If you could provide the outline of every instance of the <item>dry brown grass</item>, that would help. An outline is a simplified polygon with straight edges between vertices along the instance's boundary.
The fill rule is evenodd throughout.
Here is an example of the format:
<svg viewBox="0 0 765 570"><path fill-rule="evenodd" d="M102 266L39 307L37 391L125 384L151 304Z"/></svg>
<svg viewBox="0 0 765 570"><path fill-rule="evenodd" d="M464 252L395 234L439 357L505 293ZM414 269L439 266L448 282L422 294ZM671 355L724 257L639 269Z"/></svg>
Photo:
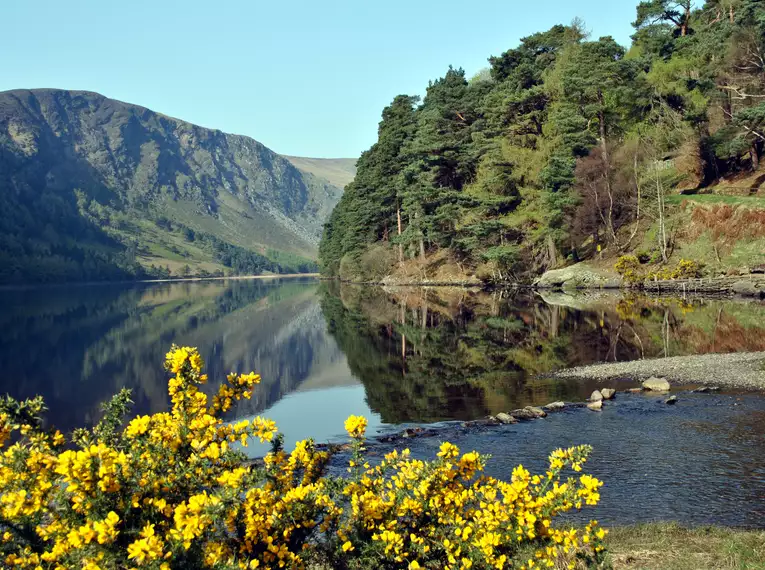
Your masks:
<svg viewBox="0 0 765 570"><path fill-rule="evenodd" d="M740 239L753 239L765 237L765 209L757 208L749 208L739 205L717 204L710 207L694 206L691 216L691 225L689 232L691 238L696 238L709 230L714 240L728 245Z"/></svg>
<svg viewBox="0 0 765 570"><path fill-rule="evenodd" d="M716 527L707 527L688 529L672 523L662 523L616 528L611 530L608 540L609 556L613 570L765 570L765 531L750 531Z"/></svg>

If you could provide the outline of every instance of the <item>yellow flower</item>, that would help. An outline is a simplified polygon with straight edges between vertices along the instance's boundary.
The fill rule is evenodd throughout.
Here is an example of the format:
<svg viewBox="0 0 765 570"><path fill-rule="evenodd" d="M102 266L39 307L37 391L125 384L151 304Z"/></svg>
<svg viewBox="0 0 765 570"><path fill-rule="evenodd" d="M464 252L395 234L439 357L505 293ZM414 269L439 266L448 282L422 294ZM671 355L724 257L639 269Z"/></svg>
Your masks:
<svg viewBox="0 0 765 570"><path fill-rule="evenodd" d="M355 439L360 439L364 437L367 426L367 421L365 417L352 415L347 418L344 425L345 429L349 436Z"/></svg>
<svg viewBox="0 0 765 570"><path fill-rule="evenodd" d="M479 475L487 458L473 451L463 454L453 443L442 443L436 460L412 459L409 450L389 452L371 467L362 445L368 424L365 418L351 415L344 427L355 440L350 464L355 476L344 480L324 476L330 457L310 440L298 442L290 454L283 450L278 440L259 466L245 466L229 446L255 437L272 441L278 429L273 421L260 417L228 423L219 414L250 395L259 375L231 373L210 402L200 387L206 380L202 360L195 348L173 346L166 359L171 410L134 418L121 432L109 433L79 430L73 434L71 449L62 450L63 436L31 422L19 423L10 411L0 411L0 443L13 442L0 450L0 520L9 521L0 532L0 566L19 570L79 568L151 568L165 570L187 550L189 556L200 557L204 566L238 569L306 567L305 551L321 545L347 554L356 550L349 537L368 534L379 556L374 562L381 567L422 568L416 558L429 560L426 566L456 569L521 567L550 568L564 559L601 552L606 532L593 520L582 530L555 527L552 520L561 513L599 503L602 481L585 474L563 479L563 470L581 471L591 448L583 446L552 451L549 468L542 477L516 466L509 482ZM34 532L39 547L33 551L16 529L24 527ZM44 412L41 399L24 403L35 416ZM530 560L515 560L508 552L534 552ZM316 542L306 542L305 536L322 537Z"/></svg>

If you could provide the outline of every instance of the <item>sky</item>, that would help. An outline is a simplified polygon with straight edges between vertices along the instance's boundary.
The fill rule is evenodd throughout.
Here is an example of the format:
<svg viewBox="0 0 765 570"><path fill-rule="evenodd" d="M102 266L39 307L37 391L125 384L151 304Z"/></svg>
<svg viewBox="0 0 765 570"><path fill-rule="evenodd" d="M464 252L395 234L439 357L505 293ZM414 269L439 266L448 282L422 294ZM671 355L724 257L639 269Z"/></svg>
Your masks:
<svg viewBox="0 0 765 570"><path fill-rule="evenodd" d="M200 125L252 137L281 154L326 158L357 157L375 141L382 109L398 94L423 95L429 80L443 76L449 65L464 68L469 77L488 65L487 59L517 45L519 38L580 16L594 39L607 34L628 46L637 0L548 0L537 2L509 0L183 0L0 0L0 62L0 90L49 87L92 91Z"/></svg>

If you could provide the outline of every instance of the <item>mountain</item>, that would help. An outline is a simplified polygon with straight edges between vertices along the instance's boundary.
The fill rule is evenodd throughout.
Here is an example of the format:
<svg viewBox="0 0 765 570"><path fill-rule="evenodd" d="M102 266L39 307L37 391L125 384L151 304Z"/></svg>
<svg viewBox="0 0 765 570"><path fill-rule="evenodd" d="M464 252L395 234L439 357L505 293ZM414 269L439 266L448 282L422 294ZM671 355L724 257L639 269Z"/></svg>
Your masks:
<svg viewBox="0 0 765 570"><path fill-rule="evenodd" d="M178 274L288 272L313 269L322 226L343 192L340 188L306 170L301 170L254 139L201 127L95 93L49 89L0 91L0 282L127 278L136 276Z"/></svg>
<svg viewBox="0 0 765 570"><path fill-rule="evenodd" d="M353 181L356 173L356 165L357 159L345 158L328 159L318 158L297 157L284 155L284 157L300 170L307 172L327 181L331 184L340 188L344 188L348 184Z"/></svg>

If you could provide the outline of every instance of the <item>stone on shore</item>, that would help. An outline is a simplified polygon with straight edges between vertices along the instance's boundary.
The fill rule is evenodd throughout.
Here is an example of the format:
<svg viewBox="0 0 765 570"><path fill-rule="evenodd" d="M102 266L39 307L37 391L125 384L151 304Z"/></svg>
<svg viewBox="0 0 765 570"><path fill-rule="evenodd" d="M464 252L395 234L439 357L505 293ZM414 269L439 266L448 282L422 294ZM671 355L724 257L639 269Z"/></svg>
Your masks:
<svg viewBox="0 0 765 570"><path fill-rule="evenodd" d="M542 418L547 416L547 414L542 408L538 407L530 406L528 406L524 409L526 409L533 413L538 417L542 417Z"/></svg>
<svg viewBox="0 0 765 570"><path fill-rule="evenodd" d="M587 408L594 411L601 411L603 406L603 400L596 400L598 401L594 401L587 404Z"/></svg>
<svg viewBox="0 0 765 570"><path fill-rule="evenodd" d="M731 288L734 293L744 296L758 297L765 296L765 288L761 282L759 283L749 280L744 280L733 283Z"/></svg>
<svg viewBox="0 0 765 570"><path fill-rule="evenodd" d="M664 378L650 377L642 383L642 387L647 390L661 392L668 392L670 389L670 385L668 381Z"/></svg>
<svg viewBox="0 0 765 570"><path fill-rule="evenodd" d="M596 391L593 391L589 399L589 401L593 402L603 400L604 398L602 394L599 390L594 390Z"/></svg>
<svg viewBox="0 0 765 570"><path fill-rule="evenodd" d="M601 395L604 400L610 400L614 398L616 391L616 390L609 388L605 388L601 390L600 391Z"/></svg>
<svg viewBox="0 0 765 570"><path fill-rule="evenodd" d="M502 424L513 424L518 423L518 419L504 412L499 412L495 417L496 420Z"/></svg>
<svg viewBox="0 0 765 570"><path fill-rule="evenodd" d="M534 282L535 287L541 289L549 288L556 289L603 288L620 288L623 282L621 277L614 271L590 265L584 262L562 268L547 271Z"/></svg>
<svg viewBox="0 0 765 570"><path fill-rule="evenodd" d="M524 420L540 418L546 417L546 412L540 408L536 407L528 406L522 409L517 409L510 412L508 414L518 420Z"/></svg>

